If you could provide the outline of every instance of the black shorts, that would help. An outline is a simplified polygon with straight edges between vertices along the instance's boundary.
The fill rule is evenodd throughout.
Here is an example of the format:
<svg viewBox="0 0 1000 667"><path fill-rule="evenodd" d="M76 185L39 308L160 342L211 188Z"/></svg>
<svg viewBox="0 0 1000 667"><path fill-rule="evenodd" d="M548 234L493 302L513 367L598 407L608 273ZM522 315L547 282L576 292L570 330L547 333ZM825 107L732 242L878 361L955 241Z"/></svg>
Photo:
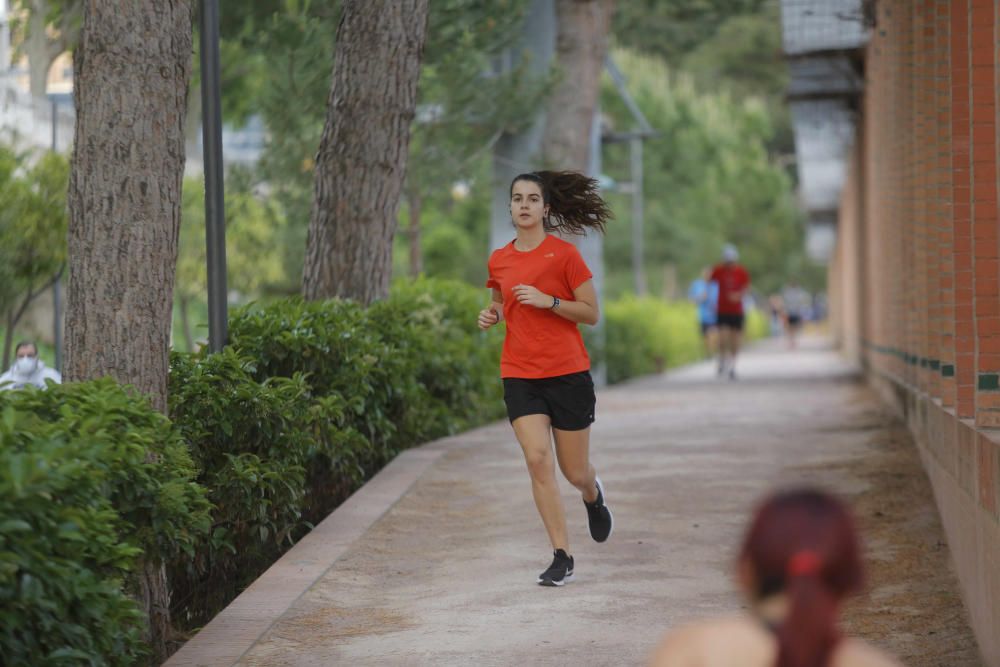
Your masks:
<svg viewBox="0 0 1000 667"><path fill-rule="evenodd" d="M707 336L708 332L716 328L716 323L712 322L708 322L700 321L700 332L702 336Z"/></svg>
<svg viewBox="0 0 1000 667"><path fill-rule="evenodd" d="M802 322L802 316L798 315L789 314L787 320L788 318L788 323L790 327L798 327Z"/></svg>
<svg viewBox="0 0 1000 667"><path fill-rule="evenodd" d="M717 317L717 324L720 328L723 327L742 331L744 327L745 314L723 314L719 313Z"/></svg>
<svg viewBox="0 0 1000 667"><path fill-rule="evenodd" d="M547 414L550 418L552 427L561 430L573 431L585 429L593 423L596 401L593 382L589 370L576 373L540 379L504 378L504 398L507 409L508 417L511 422L522 416L537 414Z"/></svg>

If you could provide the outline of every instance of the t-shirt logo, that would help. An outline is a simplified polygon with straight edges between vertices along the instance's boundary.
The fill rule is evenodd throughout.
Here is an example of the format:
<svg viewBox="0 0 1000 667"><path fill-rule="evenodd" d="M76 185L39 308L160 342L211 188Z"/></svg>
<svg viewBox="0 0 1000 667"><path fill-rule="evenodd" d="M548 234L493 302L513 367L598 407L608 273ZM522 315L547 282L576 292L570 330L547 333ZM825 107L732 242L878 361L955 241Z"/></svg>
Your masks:
<svg viewBox="0 0 1000 667"><path fill-rule="evenodd" d="M549 252L551 253L547 253L543 256L546 258L550 258L555 257L555 253L553 252Z"/></svg>

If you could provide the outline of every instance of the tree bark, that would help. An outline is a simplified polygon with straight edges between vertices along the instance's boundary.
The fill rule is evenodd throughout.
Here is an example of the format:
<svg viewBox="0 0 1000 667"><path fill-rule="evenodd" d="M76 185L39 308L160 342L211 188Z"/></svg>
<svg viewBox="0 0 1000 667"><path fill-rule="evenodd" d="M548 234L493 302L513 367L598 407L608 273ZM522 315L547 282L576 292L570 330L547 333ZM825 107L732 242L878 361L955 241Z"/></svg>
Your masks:
<svg viewBox="0 0 1000 667"><path fill-rule="evenodd" d="M69 188L69 272L66 344L66 376L71 381L108 375L147 394L155 407L165 413L169 339L181 204L181 186L185 159L184 124L192 48L192 12L188 0L145 0L122 3L111 0L93 0L86 5L81 43L75 53L76 130Z"/></svg>
<svg viewBox="0 0 1000 667"><path fill-rule="evenodd" d="M542 151L546 167L587 171L592 122L599 98L600 79L607 50L610 23L614 8L614 0L556 0L557 36L555 61L561 77L549 96Z"/></svg>
<svg viewBox="0 0 1000 667"><path fill-rule="evenodd" d="M409 225L408 229L409 243L410 273L411 277L418 278L423 271L422 258L421 222L422 206L422 198L419 193L413 192L407 198L409 209Z"/></svg>
<svg viewBox="0 0 1000 667"><path fill-rule="evenodd" d="M6 326L4 338L3 357L2 369L5 371L10 367L14 333L14 310L12 306L6 313Z"/></svg>
<svg viewBox="0 0 1000 667"><path fill-rule="evenodd" d="M192 54L192 9L189 0L87 0L80 42L74 53L76 125L68 198L69 212L68 246L69 258L65 344L65 376L70 382L109 376L146 394L157 411L166 412L170 330L181 205L181 189L185 158L184 123ZM164 657L169 636L169 590L155 554L147 554L140 565L142 600L150 621L150 640L155 656Z"/></svg>
<svg viewBox="0 0 1000 667"><path fill-rule="evenodd" d="M332 84L328 102L327 117L316 160L315 188L303 276L303 297L312 300L342 297L368 304L387 295L392 267L392 245L409 149L409 127L414 114L421 59L427 24L428 0L345 0L336 36Z"/></svg>

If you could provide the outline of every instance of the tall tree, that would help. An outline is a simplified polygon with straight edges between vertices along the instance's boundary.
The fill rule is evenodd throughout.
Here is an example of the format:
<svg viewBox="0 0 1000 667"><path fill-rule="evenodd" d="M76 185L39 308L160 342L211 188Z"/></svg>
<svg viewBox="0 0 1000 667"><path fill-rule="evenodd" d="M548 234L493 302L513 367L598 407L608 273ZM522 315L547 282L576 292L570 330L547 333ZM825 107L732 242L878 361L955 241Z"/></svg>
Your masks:
<svg viewBox="0 0 1000 667"><path fill-rule="evenodd" d="M560 81L551 90L542 148L543 157L548 166L563 169L587 170L592 123L599 96L601 74L607 49L608 34L614 7L614 0L556 0L557 32L555 64L561 76Z"/></svg>
<svg viewBox="0 0 1000 667"><path fill-rule="evenodd" d="M531 123L534 118L524 110L535 108L543 98L547 77L532 75L525 62L505 72L496 72L494 63L523 28L526 1L522 0L437 0L430 9L428 35L418 94L418 112L410 145L410 159L420 168L409 170L406 176L405 193L409 223L407 233L410 246L410 272L414 277L422 271L422 213L433 208L432 199L460 179L468 179L474 161L487 154L503 133Z"/></svg>
<svg viewBox="0 0 1000 667"><path fill-rule="evenodd" d="M316 160L315 192L308 236L302 293L308 300L347 296L366 304L387 295L392 267L392 246L408 154L410 124L414 114L421 58L428 18L428 0L345 0L336 37L332 84L328 101L327 117Z"/></svg>
<svg viewBox="0 0 1000 667"><path fill-rule="evenodd" d="M725 21L736 15L770 11L769 7L779 4L768 0L631 0L622 3L614 18L613 31L618 44L641 52L661 56L669 65L676 66L689 53L714 36Z"/></svg>
<svg viewBox="0 0 1000 667"><path fill-rule="evenodd" d="M31 154L20 153L0 144L0 268L0 311L4 316L5 332L2 351L2 368L7 368L11 357L16 327L32 302L56 281L62 273L66 258L66 192L68 176L68 164L65 156L49 152L42 155L34 164L30 164Z"/></svg>
<svg viewBox="0 0 1000 667"><path fill-rule="evenodd" d="M154 408L166 412L169 339L185 155L183 127L192 55L192 9L189 0L90 0L85 4L80 42L74 54L76 125L68 199L70 214L68 228L69 273L68 277L65 375L69 381L110 376L148 396ZM157 654L162 656L169 631L169 592L162 564L145 561L141 573L141 600L150 617L151 642Z"/></svg>
<svg viewBox="0 0 1000 667"><path fill-rule="evenodd" d="M46 93L48 74L57 57L75 47L78 38L83 7L83 0L17 0L13 3L21 18L15 24L16 37L19 41L18 52L28 59L30 92L35 97L44 97Z"/></svg>

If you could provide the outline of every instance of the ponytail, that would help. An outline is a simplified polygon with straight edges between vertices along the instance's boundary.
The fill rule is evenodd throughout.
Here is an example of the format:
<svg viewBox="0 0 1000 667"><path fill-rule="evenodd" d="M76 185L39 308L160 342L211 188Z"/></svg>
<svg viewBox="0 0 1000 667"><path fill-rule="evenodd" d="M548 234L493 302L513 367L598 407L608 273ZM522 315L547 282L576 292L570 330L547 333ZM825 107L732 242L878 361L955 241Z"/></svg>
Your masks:
<svg viewBox="0 0 1000 667"><path fill-rule="evenodd" d="M578 235L584 235L587 229L595 229L603 233L607 222L613 218L613 214L599 193L599 186L597 180L573 171L541 171L517 175L511 183L511 194L515 182L525 180L537 183L541 189L544 203L549 206L549 214L544 221L545 230Z"/></svg>
<svg viewBox="0 0 1000 667"><path fill-rule="evenodd" d="M784 621L777 630L778 650L777 667L828 667L831 663L832 652L841 637L836 626L837 600L822 579L822 563L818 555L811 551L799 551L789 559L785 590L788 600L788 609Z"/></svg>
<svg viewBox="0 0 1000 667"><path fill-rule="evenodd" d="M848 595L860 589L863 577L858 539L853 520L845 505L833 496L814 489L801 489L774 494L758 510L741 548L741 560L752 568L756 584L755 597L761 601L783 592L787 600L787 613L775 632L778 648L776 667L828 667L841 636L836 625L840 602Z"/></svg>

